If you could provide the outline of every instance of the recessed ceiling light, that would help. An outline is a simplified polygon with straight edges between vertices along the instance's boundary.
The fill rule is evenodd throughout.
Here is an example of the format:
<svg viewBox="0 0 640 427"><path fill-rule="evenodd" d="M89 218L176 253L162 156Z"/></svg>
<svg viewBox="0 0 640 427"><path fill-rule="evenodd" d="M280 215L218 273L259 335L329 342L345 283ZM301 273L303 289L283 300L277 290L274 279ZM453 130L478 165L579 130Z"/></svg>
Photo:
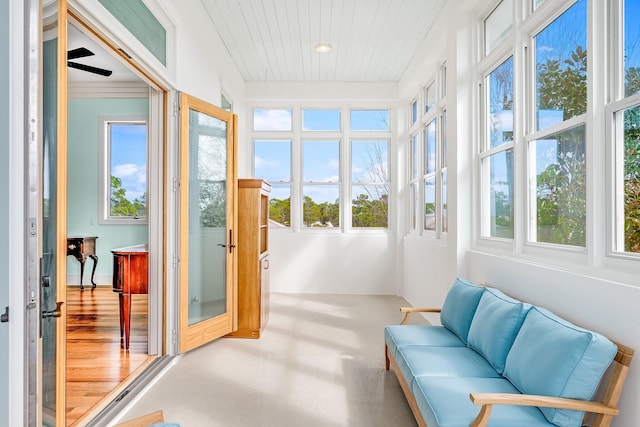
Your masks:
<svg viewBox="0 0 640 427"><path fill-rule="evenodd" d="M316 52L321 53L326 53L331 51L332 47L330 44L324 43L320 43L315 46L315 48Z"/></svg>

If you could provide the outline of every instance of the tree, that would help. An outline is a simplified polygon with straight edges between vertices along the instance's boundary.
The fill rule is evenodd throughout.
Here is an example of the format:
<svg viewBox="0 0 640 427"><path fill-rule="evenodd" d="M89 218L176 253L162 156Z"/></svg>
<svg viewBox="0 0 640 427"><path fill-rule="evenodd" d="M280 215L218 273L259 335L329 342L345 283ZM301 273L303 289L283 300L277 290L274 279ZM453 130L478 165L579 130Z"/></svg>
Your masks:
<svg viewBox="0 0 640 427"><path fill-rule="evenodd" d="M640 108L627 109L624 114L624 126L625 130L624 147L625 158L624 167L624 203L625 207L624 244L624 250L630 252L640 252Z"/></svg>
<svg viewBox="0 0 640 427"><path fill-rule="evenodd" d="M134 217L144 216L146 209L146 193L139 198L137 198L132 201L127 198L126 193L126 189L122 187L122 179L112 175L111 178L111 216Z"/></svg>
<svg viewBox="0 0 640 427"><path fill-rule="evenodd" d="M556 140L556 160L537 176L537 209L538 241L584 246L586 227L586 159L584 147L584 127L579 127L550 136ZM551 110L559 110L563 112L563 121L586 112L587 70L587 52L579 45L563 63L556 59L549 59L538 67L538 111Z"/></svg>

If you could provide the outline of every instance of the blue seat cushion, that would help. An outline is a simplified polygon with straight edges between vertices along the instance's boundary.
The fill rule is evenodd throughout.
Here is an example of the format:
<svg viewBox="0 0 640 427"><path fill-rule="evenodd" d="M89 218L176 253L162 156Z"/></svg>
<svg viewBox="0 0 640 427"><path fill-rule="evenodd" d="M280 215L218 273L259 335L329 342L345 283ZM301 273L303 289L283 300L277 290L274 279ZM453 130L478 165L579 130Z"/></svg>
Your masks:
<svg viewBox="0 0 640 427"><path fill-rule="evenodd" d="M460 278L456 278L446 297L441 310L440 318L442 325L446 327L456 334L460 339L466 343L469 330L473 317L481 297L485 289L483 286L477 286L466 280Z"/></svg>
<svg viewBox="0 0 640 427"><path fill-rule="evenodd" d="M396 362L407 383L411 385L414 377L429 376L442 376L493 377L500 377L493 367L478 353L472 349L465 347L437 347L413 345L407 345L399 348L396 357Z"/></svg>
<svg viewBox="0 0 640 427"><path fill-rule="evenodd" d="M449 377L432 377L424 376L415 378L412 389L418 407L428 427L468 427L478 414L481 407L472 403L469 397L470 392L487 392L520 394L518 390L507 380L503 378ZM537 407L494 405L492 411L489 423L489 427L547 427L552 426Z"/></svg>
<svg viewBox="0 0 640 427"><path fill-rule="evenodd" d="M455 334L448 329L442 326L430 325L391 325L384 328L384 336L385 342L393 355L396 356L398 347L410 344L449 347L464 347L465 343L460 340Z"/></svg>
<svg viewBox="0 0 640 427"><path fill-rule="evenodd" d="M522 324L526 314L532 305L523 303L507 296L497 289L487 287L480 300L471 324L468 336L468 345L484 356L499 373L503 372L507 355Z"/></svg>
<svg viewBox="0 0 640 427"><path fill-rule="evenodd" d="M617 346L600 334L578 327L542 308L533 307L529 311L506 359L504 374L520 391L527 394L544 395L585 400L591 400L597 389L603 374L611 363L617 351ZM564 426L580 426L584 413L579 411L548 408L541 408L547 419L554 424Z"/></svg>

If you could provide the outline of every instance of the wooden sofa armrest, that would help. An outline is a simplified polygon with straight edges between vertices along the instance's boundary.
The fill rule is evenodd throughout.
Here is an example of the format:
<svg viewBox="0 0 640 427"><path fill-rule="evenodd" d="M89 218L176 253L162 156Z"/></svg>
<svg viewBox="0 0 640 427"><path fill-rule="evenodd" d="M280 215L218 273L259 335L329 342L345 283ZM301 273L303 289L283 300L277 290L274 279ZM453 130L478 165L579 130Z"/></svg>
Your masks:
<svg viewBox="0 0 640 427"><path fill-rule="evenodd" d="M405 313L405 315L400 324L405 325L408 321L411 314L412 313L418 312L429 313L440 313L442 309L438 308L431 308L409 307L401 307L399 312Z"/></svg>
<svg viewBox="0 0 640 427"><path fill-rule="evenodd" d="M156 423L164 422L163 410L160 410L137 418L118 424L114 427L146 427Z"/></svg>
<svg viewBox="0 0 640 427"><path fill-rule="evenodd" d="M471 393L470 398L473 404L482 406L481 411L469 427L482 427L487 426L493 405L535 406L575 410L593 413L613 416L618 415L620 409L597 402L555 397L523 394L487 393Z"/></svg>

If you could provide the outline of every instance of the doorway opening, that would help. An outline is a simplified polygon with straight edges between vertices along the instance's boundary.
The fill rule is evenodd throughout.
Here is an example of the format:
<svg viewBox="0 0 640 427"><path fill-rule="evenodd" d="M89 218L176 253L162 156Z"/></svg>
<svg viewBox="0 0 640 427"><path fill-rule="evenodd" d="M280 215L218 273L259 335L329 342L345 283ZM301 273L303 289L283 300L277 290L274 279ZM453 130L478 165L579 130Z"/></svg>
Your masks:
<svg viewBox="0 0 640 427"><path fill-rule="evenodd" d="M126 64L84 24L71 18L68 27L67 54L68 76L67 127L67 276L66 299L67 304L66 333L66 425L83 425L101 411L163 353L163 325L162 305L163 285L162 260L164 244L162 230L164 123L164 100L166 93L142 78ZM137 282L124 290L114 278L119 270L116 254L135 248L146 255L144 263L146 269Z"/></svg>

